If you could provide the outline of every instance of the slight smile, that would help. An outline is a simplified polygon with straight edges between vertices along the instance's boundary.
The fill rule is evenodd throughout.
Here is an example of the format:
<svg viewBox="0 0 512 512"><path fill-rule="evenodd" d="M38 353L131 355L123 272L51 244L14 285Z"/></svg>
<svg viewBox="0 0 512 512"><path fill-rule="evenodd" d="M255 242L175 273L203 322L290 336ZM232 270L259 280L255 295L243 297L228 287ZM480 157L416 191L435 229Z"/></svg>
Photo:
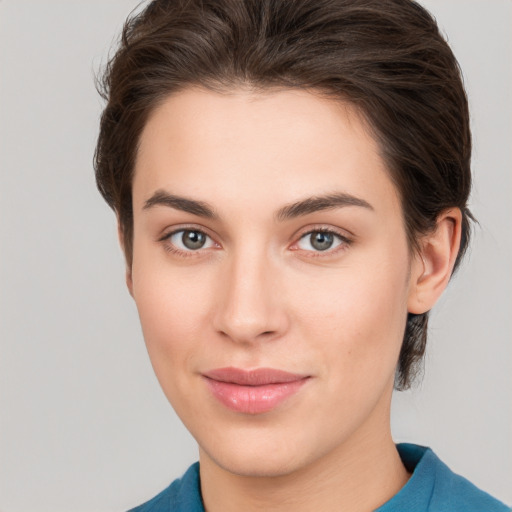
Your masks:
<svg viewBox="0 0 512 512"><path fill-rule="evenodd" d="M213 396L229 409L246 414L259 414L271 411L297 392L312 377L290 373L282 370L267 368L261 368L249 371L231 367L210 370L202 374Z"/></svg>

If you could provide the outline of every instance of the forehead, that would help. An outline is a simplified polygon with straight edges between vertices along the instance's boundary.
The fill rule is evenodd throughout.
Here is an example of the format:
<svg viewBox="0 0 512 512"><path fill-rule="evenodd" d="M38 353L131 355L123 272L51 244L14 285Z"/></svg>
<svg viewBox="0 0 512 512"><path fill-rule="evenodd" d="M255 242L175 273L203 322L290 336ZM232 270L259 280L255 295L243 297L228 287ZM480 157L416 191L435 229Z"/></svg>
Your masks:
<svg viewBox="0 0 512 512"><path fill-rule="evenodd" d="M170 96L156 108L148 120L141 136L136 162L133 193L135 205L141 205L155 190L166 189L178 194L199 195L201 199L233 199L249 192L252 201L263 195L266 199L273 198L276 203L284 203L307 194L322 194L335 190L378 200L396 202L397 194L375 141L358 111L350 104L332 100L304 90L284 89L256 93L243 89L220 93L198 88L190 88Z"/></svg>

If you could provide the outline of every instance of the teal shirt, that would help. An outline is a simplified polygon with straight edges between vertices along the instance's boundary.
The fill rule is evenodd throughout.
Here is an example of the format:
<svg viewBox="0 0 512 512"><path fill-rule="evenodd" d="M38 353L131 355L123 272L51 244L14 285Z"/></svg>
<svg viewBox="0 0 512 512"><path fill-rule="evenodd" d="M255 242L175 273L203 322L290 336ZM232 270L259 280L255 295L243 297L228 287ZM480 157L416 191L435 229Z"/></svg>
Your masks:
<svg viewBox="0 0 512 512"><path fill-rule="evenodd" d="M481 490L462 477L452 472L434 453L431 449L412 444L398 444L397 448L405 466L412 475L406 485L392 498L374 512L510 512L510 508ZM149 501L128 512L204 512L200 491L199 472L199 463L194 463L181 478L176 480L166 489Z"/></svg>

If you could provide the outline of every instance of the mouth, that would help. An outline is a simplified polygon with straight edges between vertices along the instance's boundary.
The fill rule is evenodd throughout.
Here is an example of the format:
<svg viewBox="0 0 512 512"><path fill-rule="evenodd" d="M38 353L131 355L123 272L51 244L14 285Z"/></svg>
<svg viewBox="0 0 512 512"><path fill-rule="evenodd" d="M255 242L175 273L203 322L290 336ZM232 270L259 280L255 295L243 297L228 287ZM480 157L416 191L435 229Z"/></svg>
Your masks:
<svg viewBox="0 0 512 512"><path fill-rule="evenodd" d="M295 374L281 370L269 368L261 368L249 371L237 368L229 367L208 371L202 375L212 395L222 404L226 407L237 412L254 415L268 412L276 408L298 392L311 376Z"/></svg>

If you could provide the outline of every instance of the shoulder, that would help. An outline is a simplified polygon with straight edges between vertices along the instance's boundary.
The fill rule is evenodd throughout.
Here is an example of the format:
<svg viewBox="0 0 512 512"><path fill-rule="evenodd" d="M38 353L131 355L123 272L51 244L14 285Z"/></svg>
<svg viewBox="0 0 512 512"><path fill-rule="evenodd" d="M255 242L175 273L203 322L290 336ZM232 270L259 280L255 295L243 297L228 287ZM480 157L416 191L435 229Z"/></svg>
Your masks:
<svg viewBox="0 0 512 512"><path fill-rule="evenodd" d="M430 457L437 459L434 463L436 467L434 490L430 505L432 511L443 510L449 510L465 512L510 512L511 509L501 502L476 486L465 478L455 473L445 464L430 450Z"/></svg>
<svg viewBox="0 0 512 512"><path fill-rule="evenodd" d="M150 500L130 510L129 512L204 512L200 493L199 474L199 463L194 463L181 478L175 480L164 490Z"/></svg>
<svg viewBox="0 0 512 512"><path fill-rule="evenodd" d="M397 448L404 464L411 474L409 481L395 497L378 509L378 512L472 512L510 512L511 509L501 502L480 489L463 477L450 470L435 454L430 448L409 444L398 444Z"/></svg>

